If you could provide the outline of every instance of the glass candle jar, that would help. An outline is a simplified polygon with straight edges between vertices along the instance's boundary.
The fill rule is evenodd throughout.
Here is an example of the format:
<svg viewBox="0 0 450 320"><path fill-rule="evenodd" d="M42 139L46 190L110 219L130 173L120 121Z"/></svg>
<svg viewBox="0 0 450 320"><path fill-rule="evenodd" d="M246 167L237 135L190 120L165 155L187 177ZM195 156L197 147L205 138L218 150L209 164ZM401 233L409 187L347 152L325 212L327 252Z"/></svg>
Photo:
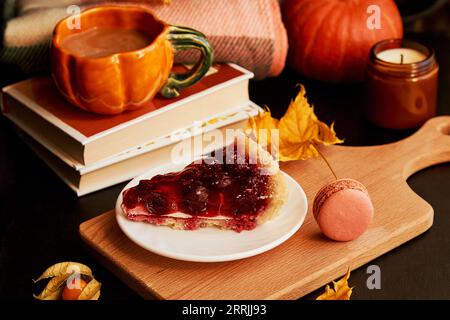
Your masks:
<svg viewBox="0 0 450 320"><path fill-rule="evenodd" d="M382 127L392 129L409 129L417 127L436 114L436 105L438 78L438 66L432 49L418 43L402 39L393 39L379 42L371 48L370 59L367 69L365 82L367 102L367 116L375 124Z"/></svg>

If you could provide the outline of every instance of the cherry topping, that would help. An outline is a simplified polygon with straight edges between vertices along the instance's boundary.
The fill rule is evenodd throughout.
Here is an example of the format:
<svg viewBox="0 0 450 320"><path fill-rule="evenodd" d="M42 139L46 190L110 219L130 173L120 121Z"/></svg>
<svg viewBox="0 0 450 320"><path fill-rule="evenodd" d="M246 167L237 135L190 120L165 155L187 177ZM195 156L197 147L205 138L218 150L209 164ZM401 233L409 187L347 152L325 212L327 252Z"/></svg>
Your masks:
<svg viewBox="0 0 450 320"><path fill-rule="evenodd" d="M144 201L146 208L149 213L156 214L160 215L168 213L169 205L169 204L166 198L161 193L155 192L151 191L153 192L149 192Z"/></svg>
<svg viewBox="0 0 450 320"><path fill-rule="evenodd" d="M248 157L239 157L234 148L227 148L214 153L209 157L204 159L199 163L192 163L180 172L156 176L149 180L142 180L138 186L124 192L124 205L129 209L142 205L150 214L161 215L178 212L201 216L240 216L244 219L252 219L253 223L257 214L266 208L270 200L269 181L269 176L261 174L261 165L248 163ZM232 159L233 163L227 163L225 158Z"/></svg>
<svg viewBox="0 0 450 320"><path fill-rule="evenodd" d="M208 203L209 192L207 188L203 184L201 181L197 180L191 184L185 187L183 191L184 199L183 204L183 208L186 213L194 214L206 211Z"/></svg>

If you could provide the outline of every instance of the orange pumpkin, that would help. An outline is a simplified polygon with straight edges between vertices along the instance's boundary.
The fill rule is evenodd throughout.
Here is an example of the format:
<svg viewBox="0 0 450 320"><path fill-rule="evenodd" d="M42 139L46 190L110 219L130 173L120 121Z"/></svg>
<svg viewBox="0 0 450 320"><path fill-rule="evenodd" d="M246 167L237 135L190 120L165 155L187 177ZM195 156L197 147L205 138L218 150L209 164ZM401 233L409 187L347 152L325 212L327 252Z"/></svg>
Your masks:
<svg viewBox="0 0 450 320"><path fill-rule="evenodd" d="M371 47L379 41L391 38L402 38L403 34L402 20L397 7L393 0L285 0L283 11L285 24L288 32L290 49L289 56L289 63L297 71L308 77L318 80L331 82L354 81L362 80ZM377 14L379 18L379 25L376 24Z"/></svg>

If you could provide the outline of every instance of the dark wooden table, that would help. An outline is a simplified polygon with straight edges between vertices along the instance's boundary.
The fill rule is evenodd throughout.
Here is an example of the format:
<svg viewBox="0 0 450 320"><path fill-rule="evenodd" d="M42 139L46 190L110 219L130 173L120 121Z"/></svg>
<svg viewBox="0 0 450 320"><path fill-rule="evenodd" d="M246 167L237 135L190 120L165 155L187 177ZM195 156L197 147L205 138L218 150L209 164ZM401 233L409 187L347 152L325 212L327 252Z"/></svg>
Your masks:
<svg viewBox="0 0 450 320"><path fill-rule="evenodd" d="M32 278L36 277L48 266L61 261L78 261L89 265L93 269L98 280L102 282L102 300L140 299L135 293L91 257L78 235L78 227L80 223L113 208L115 200L124 184L113 187L78 199L64 183L19 140L11 125L4 117L0 117L0 230L1 240L0 263L0 298L30 299L33 288ZM423 170L409 179L409 185L435 208L435 225L423 235L372 262L381 268L381 290L370 290L366 288L367 265L352 273L350 284L355 287L353 299L450 299L450 163ZM287 68L280 77L252 83L250 89L252 99L260 105L268 105L277 117L283 114L290 100L296 93L295 84L302 83L306 86L310 101L314 103L319 118L328 123L336 120L336 129L340 137L345 138L347 145L372 145L395 141L410 135L413 131L390 131L374 127L365 120L362 111L364 101L361 85L328 85L304 79ZM413 37L435 48L440 66L440 80L438 114L450 114L450 39L442 35ZM12 67L0 66L0 80L2 86L20 79L24 76ZM305 298L310 299L317 297L316 292Z"/></svg>

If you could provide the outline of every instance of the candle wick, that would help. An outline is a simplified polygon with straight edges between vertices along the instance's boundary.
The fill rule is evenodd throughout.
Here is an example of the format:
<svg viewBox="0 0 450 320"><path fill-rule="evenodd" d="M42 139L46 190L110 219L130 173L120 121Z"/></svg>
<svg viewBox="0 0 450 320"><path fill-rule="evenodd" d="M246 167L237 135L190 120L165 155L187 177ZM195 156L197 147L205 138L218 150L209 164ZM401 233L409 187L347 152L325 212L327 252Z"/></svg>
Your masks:
<svg viewBox="0 0 450 320"><path fill-rule="evenodd" d="M404 55L402 54L400 54L401 60L400 64L403 64L404 59Z"/></svg>

